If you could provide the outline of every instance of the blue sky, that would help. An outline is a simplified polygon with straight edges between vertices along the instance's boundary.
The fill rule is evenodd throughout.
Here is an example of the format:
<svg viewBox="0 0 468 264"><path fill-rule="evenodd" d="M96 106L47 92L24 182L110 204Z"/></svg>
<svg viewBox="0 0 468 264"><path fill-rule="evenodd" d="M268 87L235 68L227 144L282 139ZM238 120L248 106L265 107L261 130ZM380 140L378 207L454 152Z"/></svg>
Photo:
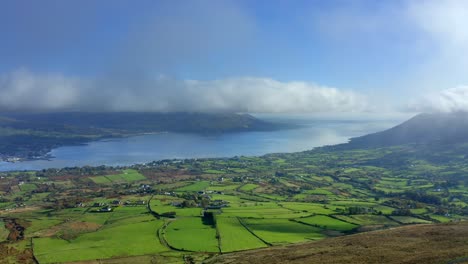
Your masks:
<svg viewBox="0 0 468 264"><path fill-rule="evenodd" d="M468 63L468 34L463 31L468 25L468 5L466 1L419 0L415 1L344 1L265 1L227 1L114 1L109 0L95 1L41 1L0 1L0 59L0 109L19 110L24 108L52 110L72 109L173 111L178 109L190 111L331 112L456 110L465 108L468 101L456 99L464 95L468 77L463 69ZM80 101L101 90L96 99L84 104ZM111 102L101 109L103 98L110 98ZM282 98L290 98L282 106L275 109ZM254 105L262 98L266 98L261 107ZM130 103L122 103L126 96Z"/></svg>

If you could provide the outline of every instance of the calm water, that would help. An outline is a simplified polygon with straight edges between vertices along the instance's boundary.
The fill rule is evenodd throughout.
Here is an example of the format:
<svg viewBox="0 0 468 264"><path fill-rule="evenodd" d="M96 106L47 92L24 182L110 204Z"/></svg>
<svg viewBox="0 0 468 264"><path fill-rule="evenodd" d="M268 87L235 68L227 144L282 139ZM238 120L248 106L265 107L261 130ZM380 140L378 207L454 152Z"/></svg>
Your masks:
<svg viewBox="0 0 468 264"><path fill-rule="evenodd" d="M273 119L273 121L292 122L303 125L297 129L266 132L252 132L225 134L213 136L173 133L146 135L92 142L86 145L61 147L50 151L55 158L51 160L39 160L14 163L0 162L0 171L17 170L35 170L47 168L57 168L69 166L100 165L128 165L156 160L178 158L224 157L261 155L269 153L286 152L294 152L312 149L314 147L347 142L349 138L389 128L397 124L401 120L371 121L367 120L351 121L329 121L299 118L287 119Z"/></svg>

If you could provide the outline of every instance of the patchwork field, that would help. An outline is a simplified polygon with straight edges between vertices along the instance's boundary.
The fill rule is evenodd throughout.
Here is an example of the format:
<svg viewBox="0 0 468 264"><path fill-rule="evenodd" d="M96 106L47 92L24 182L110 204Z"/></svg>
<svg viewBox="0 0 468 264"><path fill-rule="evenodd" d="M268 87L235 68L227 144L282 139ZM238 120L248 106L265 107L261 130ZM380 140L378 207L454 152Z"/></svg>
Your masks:
<svg viewBox="0 0 468 264"><path fill-rule="evenodd" d="M322 229L298 223L285 219L248 219L244 219L240 220L247 226L247 228L251 231L257 236L263 240L271 244L282 244L293 243L310 240L315 240L320 239L325 237L321 233Z"/></svg>
<svg viewBox="0 0 468 264"><path fill-rule="evenodd" d="M183 187L177 189L174 191L181 192L196 192L205 190L206 188L210 186L210 182L208 181L199 181Z"/></svg>
<svg viewBox="0 0 468 264"><path fill-rule="evenodd" d="M35 254L40 263L49 263L79 261L124 256L142 255L159 253L168 250L159 241L156 236L157 229L163 225L163 221L156 221L152 216L147 216L136 220L130 223L126 222L103 228L91 233L82 234L75 239L67 240L61 239L57 237L46 237L33 239Z"/></svg>
<svg viewBox="0 0 468 264"><path fill-rule="evenodd" d="M349 231L359 226L354 224L353 224L337 219L327 216L321 215L318 215L309 217L305 218L302 218L296 219L296 221L307 224L315 226L326 229L330 229L340 231Z"/></svg>
<svg viewBox="0 0 468 264"><path fill-rule="evenodd" d="M234 217L218 217L216 220L217 227L219 231L220 237L221 252L227 252L245 250L256 248L266 247L267 245L258 238L251 233L240 223L238 218Z"/></svg>
<svg viewBox="0 0 468 264"><path fill-rule="evenodd" d="M388 259L353 257L349 259L342 255L357 252L373 255L363 247L374 246L366 240L357 242L351 239L358 233L410 225L425 226L431 223L447 223L468 220L468 184L465 176L468 172L465 156L468 151L468 144L450 154L450 164L435 151L425 151L423 155L434 154L429 161L413 155L416 150L410 146L376 150L325 151L320 149L298 153L272 154L259 157L237 157L222 159L174 160L157 161L125 168L93 167L53 169L34 172L0 172L0 215L4 225L0 230L0 260L16 263L34 263L34 256L41 263L71 262L94 263L199 263L217 254L242 254L247 250L283 248L292 243L320 244L305 242L320 240L345 241L326 245L345 247L350 251L342 251L325 247L309 256L307 252L290 261L322 263L320 256L329 256L348 263L358 260L380 263ZM413 248L396 248L396 253L413 252ZM337 236L344 236L353 234L349 240L335 240ZM452 250L440 251L436 253L442 256ZM257 260L261 263L271 260L265 257ZM283 260L281 255L271 261ZM433 237L438 238L440 233L434 232Z"/></svg>
<svg viewBox="0 0 468 264"><path fill-rule="evenodd" d="M218 241L216 232L216 228L211 225L207 225L203 223L201 217L183 217L169 223L163 232L164 237L168 244L172 247L180 250L189 251L214 252L219 252Z"/></svg>
<svg viewBox="0 0 468 264"><path fill-rule="evenodd" d="M146 179L143 175L138 172L138 171L130 169L129 169L122 171L124 172L120 174L101 176L90 177L90 179L94 182L98 184L123 183L121 182L133 182L142 180Z"/></svg>

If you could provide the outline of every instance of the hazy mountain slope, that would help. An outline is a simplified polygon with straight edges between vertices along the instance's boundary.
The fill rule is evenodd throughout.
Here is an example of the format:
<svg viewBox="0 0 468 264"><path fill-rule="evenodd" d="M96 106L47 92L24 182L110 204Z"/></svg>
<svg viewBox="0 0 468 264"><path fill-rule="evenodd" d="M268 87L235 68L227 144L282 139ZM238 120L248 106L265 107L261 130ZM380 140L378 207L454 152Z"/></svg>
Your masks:
<svg viewBox="0 0 468 264"><path fill-rule="evenodd" d="M58 112L56 113L0 113L0 159L5 159L10 157L31 158L38 156L42 156L52 148L64 145L77 144L92 140L108 137L115 137L133 135L141 133L164 132L199 133L205 134L250 131L263 131L280 129L286 126L265 122L247 114L224 113L220 114L192 113L144 113L126 112L114 113Z"/></svg>
<svg viewBox="0 0 468 264"><path fill-rule="evenodd" d="M224 113L220 114L192 113L148 113L126 112L92 113L86 112L59 112L55 113L39 113L35 114L15 113L3 114L4 119L0 118L0 126L10 126L23 129L44 129L45 127L62 128L72 127L74 129L106 129L131 132L150 132L161 131L209 133L218 132L227 132L257 130L268 130L280 128L277 125L259 120L252 116L247 114Z"/></svg>
<svg viewBox="0 0 468 264"><path fill-rule="evenodd" d="M420 114L399 125L384 131L359 137L352 138L346 147L358 148L363 147L377 147L397 145L412 143L449 143L468 142L468 113L464 112L458 112L456 113L444 113Z"/></svg>
<svg viewBox="0 0 468 264"><path fill-rule="evenodd" d="M244 263L248 264L265 263L344 263L417 263L468 263L468 222L461 222L456 224L416 225L409 226L327 239L319 241L280 247L269 248L222 255L206 261L206 263Z"/></svg>

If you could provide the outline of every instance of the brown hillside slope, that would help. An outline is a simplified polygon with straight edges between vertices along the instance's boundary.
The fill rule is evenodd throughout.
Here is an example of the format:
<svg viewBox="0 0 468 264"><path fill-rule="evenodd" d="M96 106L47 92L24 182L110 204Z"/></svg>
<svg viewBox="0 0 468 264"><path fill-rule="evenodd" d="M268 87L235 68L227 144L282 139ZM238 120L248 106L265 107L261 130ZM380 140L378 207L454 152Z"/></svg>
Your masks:
<svg viewBox="0 0 468 264"><path fill-rule="evenodd" d="M468 221L455 224L416 225L396 228L327 239L321 241L249 251L222 255L208 260L204 263L246 263L251 264L262 263L379 263L468 263Z"/></svg>

